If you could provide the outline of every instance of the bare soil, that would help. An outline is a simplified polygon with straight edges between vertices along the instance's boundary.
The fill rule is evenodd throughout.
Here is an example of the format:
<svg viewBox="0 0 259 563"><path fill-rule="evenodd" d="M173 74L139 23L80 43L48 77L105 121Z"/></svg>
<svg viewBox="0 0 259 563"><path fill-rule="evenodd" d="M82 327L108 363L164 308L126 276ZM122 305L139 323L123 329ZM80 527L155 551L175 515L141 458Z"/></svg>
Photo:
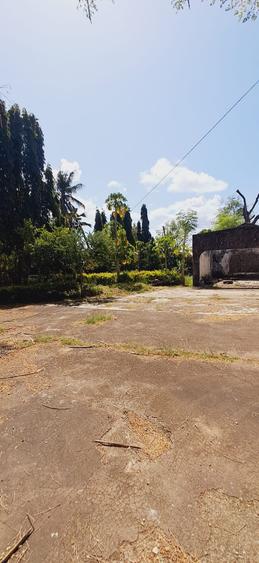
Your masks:
<svg viewBox="0 0 259 563"><path fill-rule="evenodd" d="M101 304L88 302L25 306L0 309L0 562L29 526L28 513L36 529L10 560L35 563L154 562L195 563L193 562L259 563L258 523L259 503L258 447L259 387L259 289L227 289L197 290L189 288L158 289L142 294L125 296ZM87 324L86 319L96 313L103 314L103 322ZM99 445L95 440L102 440L114 445ZM194 352L193 358L185 353Z"/></svg>

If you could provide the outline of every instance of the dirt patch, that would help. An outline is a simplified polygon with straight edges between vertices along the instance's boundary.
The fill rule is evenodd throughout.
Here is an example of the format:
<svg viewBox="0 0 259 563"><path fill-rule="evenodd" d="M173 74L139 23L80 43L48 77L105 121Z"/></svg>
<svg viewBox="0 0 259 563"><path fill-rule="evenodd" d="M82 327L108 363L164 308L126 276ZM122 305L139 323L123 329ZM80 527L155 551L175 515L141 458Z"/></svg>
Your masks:
<svg viewBox="0 0 259 563"><path fill-rule="evenodd" d="M152 528L141 533L140 533L136 541L132 542L123 543L118 551L111 556L108 561L112 563L149 563L153 562L160 563L198 563L198 559L187 553L184 550L176 541L174 537L167 535L159 528Z"/></svg>
<svg viewBox="0 0 259 563"><path fill-rule="evenodd" d="M168 437L153 424L148 420L144 417L140 416L133 412L126 413L131 428L138 439L143 445L143 450L148 457L152 459L156 459L169 450L172 446L172 444Z"/></svg>
<svg viewBox="0 0 259 563"><path fill-rule="evenodd" d="M258 531L258 520L259 500L254 499L248 500L229 495L220 490L211 490L205 492L201 497L202 510L201 516L207 523L210 529L210 532L204 556L209 554L213 561L218 552L219 561L227 561L230 563L234 563L239 560L244 561L259 562L258 552L255 545L253 549L252 547L254 538Z"/></svg>

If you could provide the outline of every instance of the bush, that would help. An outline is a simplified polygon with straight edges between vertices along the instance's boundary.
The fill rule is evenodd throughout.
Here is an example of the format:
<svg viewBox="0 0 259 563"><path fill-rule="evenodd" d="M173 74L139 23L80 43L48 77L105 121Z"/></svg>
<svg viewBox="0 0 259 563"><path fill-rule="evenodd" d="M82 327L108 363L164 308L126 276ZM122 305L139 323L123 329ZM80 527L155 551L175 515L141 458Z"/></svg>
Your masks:
<svg viewBox="0 0 259 563"><path fill-rule="evenodd" d="M156 270L152 271L128 271L122 272L119 276L119 283L141 283L155 285L165 285L169 286L176 285L181 283L180 275L177 271L173 270ZM91 284L112 285L116 283L116 273L98 273L90 274L84 274L83 277L84 283Z"/></svg>
<svg viewBox="0 0 259 563"><path fill-rule="evenodd" d="M155 270L153 271L140 271L124 272L120 274L119 281L124 282L142 283L154 285L166 285L170 286L172 285L176 285L180 283L180 275L174 270Z"/></svg>
<svg viewBox="0 0 259 563"><path fill-rule="evenodd" d="M73 280L63 279L65 280L59 280L55 279L47 282L37 283L30 283L26 285L16 285L0 287L0 304L4 305L6 304L25 303L42 302L60 300L67 298L73 298L81 296L79 285Z"/></svg>
<svg viewBox="0 0 259 563"><path fill-rule="evenodd" d="M102 288L97 286L98 285L83 285L82 288L81 297L96 297L102 294L103 292Z"/></svg>
<svg viewBox="0 0 259 563"><path fill-rule="evenodd" d="M119 289L125 290L131 292L143 292L148 291L149 288L147 284L139 282L131 282L127 283L119 283Z"/></svg>
<svg viewBox="0 0 259 563"><path fill-rule="evenodd" d="M66 276L67 274L76 278L77 274L83 271L85 259L85 254L84 243L79 232L63 227L58 227L52 231L48 231L43 228L37 231L38 235L35 240L32 252L32 271L39 275L47 280L53 274Z"/></svg>
<svg viewBox="0 0 259 563"><path fill-rule="evenodd" d="M83 283L88 284L92 284L109 285L107 286L114 285L116 282L116 274L114 273L91 273L89 274L83 274Z"/></svg>

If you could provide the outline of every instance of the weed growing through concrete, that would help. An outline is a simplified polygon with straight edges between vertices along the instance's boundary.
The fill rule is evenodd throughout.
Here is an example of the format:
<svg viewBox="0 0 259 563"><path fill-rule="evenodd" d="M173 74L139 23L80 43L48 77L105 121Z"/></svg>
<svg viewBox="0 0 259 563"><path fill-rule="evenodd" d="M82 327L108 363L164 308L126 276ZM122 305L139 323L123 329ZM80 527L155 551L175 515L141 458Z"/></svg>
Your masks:
<svg viewBox="0 0 259 563"><path fill-rule="evenodd" d="M90 325L94 325L103 323L109 321L113 320L116 318L114 316L110 314L94 313L86 318L83 322L83 324Z"/></svg>
<svg viewBox="0 0 259 563"><path fill-rule="evenodd" d="M26 340L2 343L10 349L20 349L29 347L35 344L46 344L54 342L58 343L62 345L74 347L106 349L114 351L123 352L146 357L159 357L171 359L187 360L191 360L203 362L214 362L233 363L242 361L242 357L228 354L224 352L196 351L180 349L176 349L169 346L158 348L141 345L134 343L123 343L91 342L67 336L56 336L44 335L36 335L33 340ZM247 358L246 362L258 365L258 359L254 358ZM107 315L98 315L98 317L105 317L105 321L115 317ZM96 324L104 319L91 323L89 324Z"/></svg>

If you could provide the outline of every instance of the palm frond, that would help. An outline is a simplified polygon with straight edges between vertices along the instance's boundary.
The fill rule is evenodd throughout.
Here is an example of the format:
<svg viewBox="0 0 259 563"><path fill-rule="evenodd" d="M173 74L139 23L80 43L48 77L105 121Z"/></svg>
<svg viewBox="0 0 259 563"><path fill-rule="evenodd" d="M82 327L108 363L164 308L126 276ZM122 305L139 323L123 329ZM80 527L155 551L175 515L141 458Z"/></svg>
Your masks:
<svg viewBox="0 0 259 563"><path fill-rule="evenodd" d="M70 199L72 202L77 204L77 206L82 208L85 209L85 204L83 203L73 196L70 196Z"/></svg>

